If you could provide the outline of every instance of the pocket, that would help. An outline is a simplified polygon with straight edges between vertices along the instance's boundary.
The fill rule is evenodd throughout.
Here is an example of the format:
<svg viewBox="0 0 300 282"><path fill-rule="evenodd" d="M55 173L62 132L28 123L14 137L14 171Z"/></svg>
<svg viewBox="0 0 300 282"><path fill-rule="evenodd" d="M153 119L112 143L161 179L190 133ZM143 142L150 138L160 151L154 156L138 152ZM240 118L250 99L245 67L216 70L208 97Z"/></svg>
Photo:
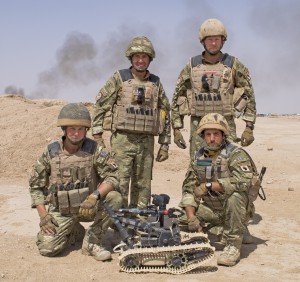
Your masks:
<svg viewBox="0 0 300 282"><path fill-rule="evenodd" d="M179 96L177 100L177 104L179 108L179 114L182 115L190 115L190 111L187 97L185 96Z"/></svg>

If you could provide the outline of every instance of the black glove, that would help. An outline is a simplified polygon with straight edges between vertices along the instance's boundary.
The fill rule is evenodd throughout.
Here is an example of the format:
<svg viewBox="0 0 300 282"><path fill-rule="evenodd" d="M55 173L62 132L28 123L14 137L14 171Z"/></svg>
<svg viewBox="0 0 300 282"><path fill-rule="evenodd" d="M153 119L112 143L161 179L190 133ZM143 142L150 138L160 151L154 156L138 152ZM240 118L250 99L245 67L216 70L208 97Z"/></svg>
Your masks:
<svg viewBox="0 0 300 282"><path fill-rule="evenodd" d="M40 224L39 224L42 231L44 233L48 235L52 235L56 234L56 228L54 228L59 226L57 222L54 217L50 214L46 213L47 214L40 218Z"/></svg>

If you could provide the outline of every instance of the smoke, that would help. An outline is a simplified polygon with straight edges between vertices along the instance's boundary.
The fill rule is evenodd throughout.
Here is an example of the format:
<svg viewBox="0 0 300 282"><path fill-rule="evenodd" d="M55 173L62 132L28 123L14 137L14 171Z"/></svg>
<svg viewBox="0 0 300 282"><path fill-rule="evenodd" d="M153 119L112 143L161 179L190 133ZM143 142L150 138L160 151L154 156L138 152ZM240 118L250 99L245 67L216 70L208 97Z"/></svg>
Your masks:
<svg viewBox="0 0 300 282"><path fill-rule="evenodd" d="M6 87L4 91L5 94L13 94L20 95L24 96L25 94L24 90L23 88L19 88L13 85L10 85Z"/></svg>
<svg viewBox="0 0 300 282"><path fill-rule="evenodd" d="M299 112L300 95L299 90L299 82L300 66L298 58L300 31L299 27L300 9L300 2L292 0L282 1L271 0L261 2L257 5L254 5L249 18L249 24L252 28L255 34L256 55L260 57L253 62L252 70L255 70L254 76L256 83L257 97L261 94L261 103L265 106L263 107L258 104L258 108L263 112L294 113Z"/></svg>
<svg viewBox="0 0 300 282"><path fill-rule="evenodd" d="M56 58L56 64L50 69L39 74L37 86L32 96L35 98L53 98L58 96L63 88L70 86L75 87L79 85L87 85L92 80L96 79L101 73L101 68L97 65L95 60L98 54L98 51L95 43L91 36L77 32L73 32L67 36L66 40L62 47L57 51Z"/></svg>
<svg viewBox="0 0 300 282"><path fill-rule="evenodd" d="M49 70L44 71L39 74L37 85L35 90L30 97L35 98L52 98L61 97L63 92L71 88L75 89L88 85L97 81L102 82L116 71L122 67L128 67L128 61L125 55L125 50L129 42L133 37L148 34L153 35L154 28L144 23L137 28L133 29L129 26L123 25L115 32L108 35L107 40L98 46L94 40L90 35L78 32L73 32L68 35L62 47L56 52L56 64Z"/></svg>

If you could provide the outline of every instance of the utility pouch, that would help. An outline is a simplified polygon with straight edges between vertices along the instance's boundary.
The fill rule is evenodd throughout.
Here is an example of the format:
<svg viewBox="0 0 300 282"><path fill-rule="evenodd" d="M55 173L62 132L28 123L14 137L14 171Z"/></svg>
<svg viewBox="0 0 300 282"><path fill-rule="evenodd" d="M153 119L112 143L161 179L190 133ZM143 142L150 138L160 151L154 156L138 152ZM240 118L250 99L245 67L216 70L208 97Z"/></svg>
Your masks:
<svg viewBox="0 0 300 282"><path fill-rule="evenodd" d="M187 97L183 96L179 96L177 100L177 104L179 108L179 114L182 115L189 115L191 114L190 111L188 103L188 101Z"/></svg>
<svg viewBox="0 0 300 282"><path fill-rule="evenodd" d="M145 103L145 89L144 85L141 85L133 88L132 99L132 103L135 104L141 105Z"/></svg>
<svg viewBox="0 0 300 282"><path fill-rule="evenodd" d="M69 199L68 195L68 191L58 191L57 193L59 208L60 213L63 215L69 215L70 213Z"/></svg>
<svg viewBox="0 0 300 282"><path fill-rule="evenodd" d="M244 88L235 88L234 90L233 99L234 109L239 112L243 112L246 107L248 102L248 98L244 93Z"/></svg>

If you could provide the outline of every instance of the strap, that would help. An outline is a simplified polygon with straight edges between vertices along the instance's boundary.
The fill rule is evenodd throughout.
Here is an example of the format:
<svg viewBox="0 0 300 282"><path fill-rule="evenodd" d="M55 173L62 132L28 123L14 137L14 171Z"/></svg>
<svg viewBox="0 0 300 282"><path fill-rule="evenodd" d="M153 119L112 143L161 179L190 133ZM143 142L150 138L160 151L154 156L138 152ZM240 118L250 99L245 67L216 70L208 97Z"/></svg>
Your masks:
<svg viewBox="0 0 300 282"><path fill-rule="evenodd" d="M235 59L236 58L232 56L226 53L225 53L220 62L225 65L231 68L232 68ZM198 65L202 64L202 55L198 55L191 58L191 66L192 68Z"/></svg>
<svg viewBox="0 0 300 282"><path fill-rule="evenodd" d="M61 151L61 147L59 142L57 141L54 142L48 145L48 151L51 159L58 155Z"/></svg>
<svg viewBox="0 0 300 282"><path fill-rule="evenodd" d="M88 138L85 138L85 139L80 150L86 152L90 154L94 154L95 151L97 146L97 142Z"/></svg>
<svg viewBox="0 0 300 282"><path fill-rule="evenodd" d="M119 70L119 73L123 82L134 78L130 70L131 69L121 69L123 70ZM160 78L159 77L155 75L150 73L149 80L150 81L157 85L158 87L160 80Z"/></svg>

